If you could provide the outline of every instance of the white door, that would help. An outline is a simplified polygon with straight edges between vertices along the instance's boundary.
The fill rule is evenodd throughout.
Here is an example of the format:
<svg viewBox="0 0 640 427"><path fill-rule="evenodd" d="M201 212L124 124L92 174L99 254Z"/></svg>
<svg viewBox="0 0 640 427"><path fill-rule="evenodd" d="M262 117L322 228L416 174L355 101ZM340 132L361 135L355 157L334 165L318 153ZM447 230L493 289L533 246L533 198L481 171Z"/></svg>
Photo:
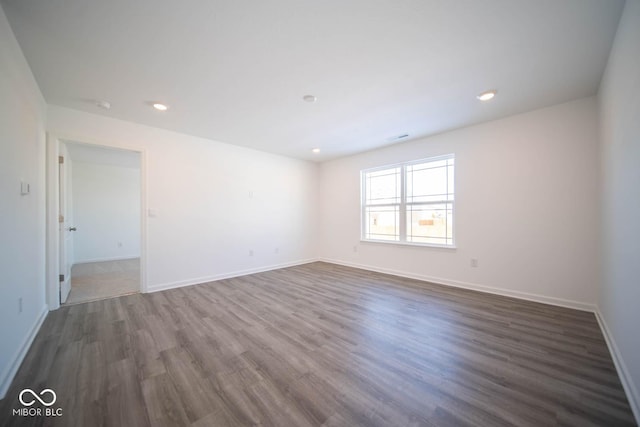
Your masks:
<svg viewBox="0 0 640 427"><path fill-rule="evenodd" d="M68 182L65 161L65 156L59 156L59 237L60 247L59 254L60 264L59 268L60 274L60 304L66 301L71 288L71 261L70 250L72 246L72 237L71 233L75 231L75 227L70 226L68 220L69 216L68 197Z"/></svg>

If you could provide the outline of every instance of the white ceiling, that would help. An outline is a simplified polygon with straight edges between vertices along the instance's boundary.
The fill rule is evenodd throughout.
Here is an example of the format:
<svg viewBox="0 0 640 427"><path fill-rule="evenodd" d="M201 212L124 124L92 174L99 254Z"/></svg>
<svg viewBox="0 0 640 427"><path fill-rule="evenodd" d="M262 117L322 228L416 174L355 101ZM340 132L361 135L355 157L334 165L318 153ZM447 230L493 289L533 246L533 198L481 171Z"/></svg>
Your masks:
<svg viewBox="0 0 640 427"><path fill-rule="evenodd" d="M390 144L392 137L409 133L410 139L596 94L625 0L283 0L261 1L225 0L1 0L13 29L48 103L304 159L325 160ZM490 103L479 103L474 95L495 87L499 95ZM148 104L152 101L163 101L171 107L167 113L156 112ZM96 107L94 100L108 100L113 107L108 111ZM306 93L319 97L315 105L301 101ZM321 148L321 154L311 154L313 147Z"/></svg>

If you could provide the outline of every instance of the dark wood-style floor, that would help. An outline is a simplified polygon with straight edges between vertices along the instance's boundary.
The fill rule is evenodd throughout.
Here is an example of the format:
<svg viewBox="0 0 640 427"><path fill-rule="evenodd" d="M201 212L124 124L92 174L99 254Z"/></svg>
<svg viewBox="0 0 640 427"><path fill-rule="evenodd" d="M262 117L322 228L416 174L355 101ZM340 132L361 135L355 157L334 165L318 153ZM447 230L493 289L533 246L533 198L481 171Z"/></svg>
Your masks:
<svg viewBox="0 0 640 427"><path fill-rule="evenodd" d="M274 426L461 426L636 425L594 314L453 288L323 263L312 264L151 294L139 294L66 307L49 314L1 406L0 421L7 425L110 426L220 426L251 425ZM42 419L12 416L12 408L21 408L17 394L26 387L39 391L48 387L56 391L62 417Z"/></svg>

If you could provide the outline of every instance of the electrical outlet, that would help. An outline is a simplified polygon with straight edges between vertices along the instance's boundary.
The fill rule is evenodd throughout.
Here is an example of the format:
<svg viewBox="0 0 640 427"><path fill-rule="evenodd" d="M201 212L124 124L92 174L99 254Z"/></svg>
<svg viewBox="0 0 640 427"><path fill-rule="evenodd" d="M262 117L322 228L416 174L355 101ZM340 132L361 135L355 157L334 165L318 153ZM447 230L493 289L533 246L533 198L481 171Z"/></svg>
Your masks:
<svg viewBox="0 0 640 427"><path fill-rule="evenodd" d="M356 245L353 246L353 251L354 253L358 252L358 246Z"/></svg>
<svg viewBox="0 0 640 427"><path fill-rule="evenodd" d="M117 246L118 248L122 248L123 246L122 242L117 242Z"/></svg>
<svg viewBox="0 0 640 427"><path fill-rule="evenodd" d="M20 297L18 299L18 313L22 313L23 309L23 299L24 298Z"/></svg>
<svg viewBox="0 0 640 427"><path fill-rule="evenodd" d="M476 268L478 267L478 259L472 258L470 262L471 267Z"/></svg>
<svg viewBox="0 0 640 427"><path fill-rule="evenodd" d="M279 253L279 249L277 246L274 250L274 253L277 254Z"/></svg>
<svg viewBox="0 0 640 427"><path fill-rule="evenodd" d="M251 248L249 251L249 256L253 256L254 254L254 252Z"/></svg>

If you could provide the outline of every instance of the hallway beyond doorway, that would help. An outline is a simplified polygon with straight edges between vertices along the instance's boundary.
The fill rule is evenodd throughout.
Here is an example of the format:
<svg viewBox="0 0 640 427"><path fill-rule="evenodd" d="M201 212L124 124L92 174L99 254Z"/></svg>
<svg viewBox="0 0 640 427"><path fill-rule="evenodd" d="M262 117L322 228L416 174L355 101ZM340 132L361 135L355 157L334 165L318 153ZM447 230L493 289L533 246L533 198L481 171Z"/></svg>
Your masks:
<svg viewBox="0 0 640 427"><path fill-rule="evenodd" d="M72 267L71 274L71 290L65 305L73 304L114 297L139 292L140 288L140 258L132 258L123 260L85 263L77 264Z"/></svg>

